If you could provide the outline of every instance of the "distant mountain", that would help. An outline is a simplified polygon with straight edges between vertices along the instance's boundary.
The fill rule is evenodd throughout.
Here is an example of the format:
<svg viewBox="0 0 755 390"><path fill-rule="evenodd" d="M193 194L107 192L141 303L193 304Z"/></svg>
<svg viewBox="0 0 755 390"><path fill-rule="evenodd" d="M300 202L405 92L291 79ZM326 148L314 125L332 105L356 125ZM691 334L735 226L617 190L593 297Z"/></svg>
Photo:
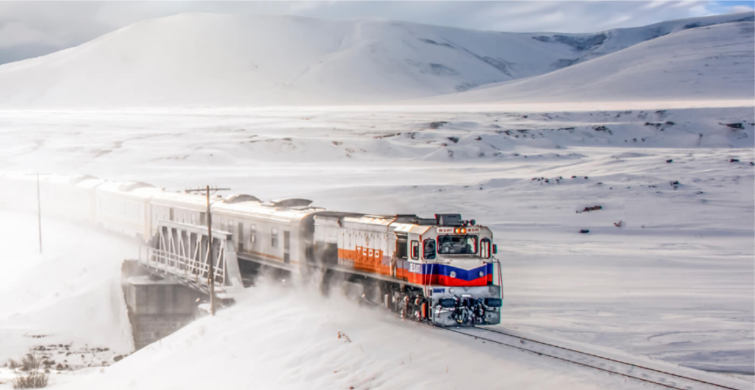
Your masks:
<svg viewBox="0 0 755 390"><path fill-rule="evenodd" d="M74 48L39 57L0 66L0 107L95 107L218 106L379 103L462 92L475 87L541 75L590 63L596 59L648 40L660 40L666 35L690 29L706 32L700 27L741 20L753 20L751 13L666 22L639 28L612 30L596 34L510 33L468 30L400 22L371 20L351 21L331 21L285 16L249 16L206 14L186 14L136 23Z"/></svg>
<svg viewBox="0 0 755 390"><path fill-rule="evenodd" d="M431 98L428 102L445 103L477 103L582 102L675 101L749 100L755 105L755 43L753 22L734 22L706 27L683 30L632 46L623 50L575 65L542 75L485 86L467 92Z"/></svg>

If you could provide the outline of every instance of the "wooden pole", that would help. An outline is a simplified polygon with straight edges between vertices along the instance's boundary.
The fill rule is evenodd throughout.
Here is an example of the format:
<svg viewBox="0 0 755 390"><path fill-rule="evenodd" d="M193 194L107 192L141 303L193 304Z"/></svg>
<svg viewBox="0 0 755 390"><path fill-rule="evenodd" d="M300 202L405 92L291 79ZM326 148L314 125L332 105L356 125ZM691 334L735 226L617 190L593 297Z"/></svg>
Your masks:
<svg viewBox="0 0 755 390"><path fill-rule="evenodd" d="M216 188L218 187L211 188L208 184L204 189L200 188L192 189L186 189L185 192L198 192L205 191L207 207L207 221L208 243L208 250L209 254L208 259L208 279L210 298L210 314L214 317L216 309L215 304L214 284L215 286L214 263L214 255L213 248L211 206L210 197L210 191L232 190L229 188Z"/></svg>
<svg viewBox="0 0 755 390"><path fill-rule="evenodd" d="M41 214L41 210L40 189L39 174L37 171L37 195L38 217L38 227L39 247L39 251L40 255L43 251L42 242L42 237Z"/></svg>
<svg viewBox="0 0 755 390"><path fill-rule="evenodd" d="M210 187L208 184L206 187L207 213L208 241L209 261L210 306L210 312L211 316L215 316L215 301L214 286L215 282L214 273L214 263L212 231L211 207L210 200Z"/></svg>

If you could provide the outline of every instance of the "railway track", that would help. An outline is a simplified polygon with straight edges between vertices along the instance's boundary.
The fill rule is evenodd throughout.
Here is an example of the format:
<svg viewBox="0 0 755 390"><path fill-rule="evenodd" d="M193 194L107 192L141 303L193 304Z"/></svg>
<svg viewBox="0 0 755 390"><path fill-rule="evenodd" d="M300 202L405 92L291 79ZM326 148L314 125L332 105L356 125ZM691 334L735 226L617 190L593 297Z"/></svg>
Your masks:
<svg viewBox="0 0 755 390"><path fill-rule="evenodd" d="M594 354L533 339L515 335L502 331L486 328L444 328L448 331L481 340L485 342L508 347L582 366L665 388L679 390L751 390L752 386L717 383L709 379L695 378L686 374L673 373L665 370L632 363Z"/></svg>

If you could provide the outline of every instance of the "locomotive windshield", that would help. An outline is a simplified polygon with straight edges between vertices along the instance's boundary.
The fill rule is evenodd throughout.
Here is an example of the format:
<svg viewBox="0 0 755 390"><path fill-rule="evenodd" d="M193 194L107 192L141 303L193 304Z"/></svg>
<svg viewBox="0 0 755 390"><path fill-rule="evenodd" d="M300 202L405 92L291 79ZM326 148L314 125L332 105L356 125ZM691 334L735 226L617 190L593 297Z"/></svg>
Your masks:
<svg viewBox="0 0 755 390"><path fill-rule="evenodd" d="M437 237L438 245L438 254L477 254L477 236L473 235L441 235Z"/></svg>

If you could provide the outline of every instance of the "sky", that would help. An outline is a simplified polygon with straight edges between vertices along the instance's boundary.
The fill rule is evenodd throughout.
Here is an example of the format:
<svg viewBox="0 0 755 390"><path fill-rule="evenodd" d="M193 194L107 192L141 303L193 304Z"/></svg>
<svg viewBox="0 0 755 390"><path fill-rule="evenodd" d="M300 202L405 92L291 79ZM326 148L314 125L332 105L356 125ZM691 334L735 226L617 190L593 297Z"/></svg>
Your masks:
<svg viewBox="0 0 755 390"><path fill-rule="evenodd" d="M362 18L378 18L474 29L519 32L592 32L615 28L640 26L673 19L748 11L755 9L755 1L690 1L427 1L404 2L392 1L304 1L300 2L274 1L247 2L243 1L158 1L84 2L0 1L0 64L38 56L81 44L117 29L142 20L188 12L206 12L236 14L285 14L336 20Z"/></svg>

